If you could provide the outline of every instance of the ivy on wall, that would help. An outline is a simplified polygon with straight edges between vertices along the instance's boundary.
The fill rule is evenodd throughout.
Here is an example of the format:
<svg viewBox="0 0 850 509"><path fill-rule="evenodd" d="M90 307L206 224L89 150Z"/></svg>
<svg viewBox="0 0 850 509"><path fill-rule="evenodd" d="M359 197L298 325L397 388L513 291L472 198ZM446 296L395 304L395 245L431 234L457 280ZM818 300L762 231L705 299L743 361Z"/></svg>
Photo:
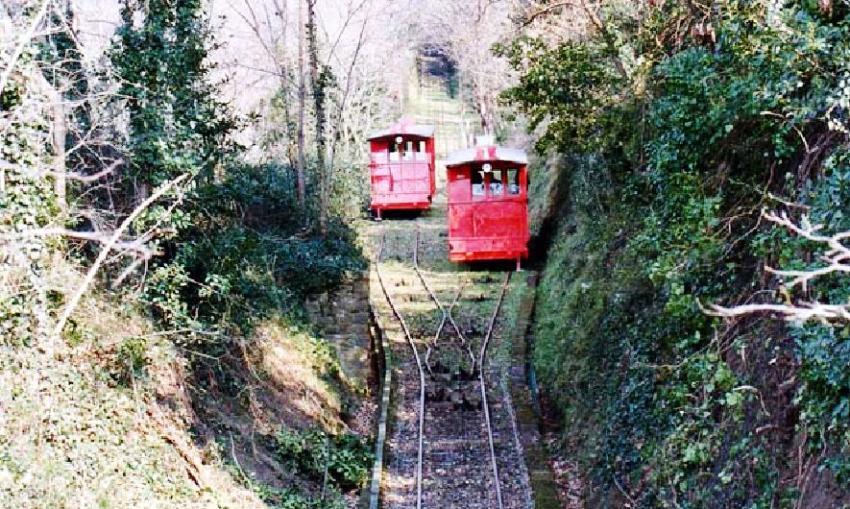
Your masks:
<svg viewBox="0 0 850 509"><path fill-rule="evenodd" d="M743 302L811 298L846 303L850 286L844 278L823 281L807 295L792 295L762 269L765 265L786 268L817 265L814 248L762 224L761 209L810 207L812 218L832 232L849 229L844 211L850 210L845 163L848 147L843 129L846 55L850 53L849 8L832 2L829 12L813 2L766 3L729 0L708 7L671 1L651 2L640 13L616 1L599 11L605 26L583 39L553 43L523 38L500 48L520 74L520 83L505 96L544 130L539 148L566 154L557 176L569 189L569 205L551 244L540 290L534 359L540 378L565 426L565 437L591 477L587 495L592 507L609 507L626 501L636 507L787 507L806 499L799 472L814 464L825 485L843 485L850 446L845 425L850 387L840 367L846 365L846 333L842 327L816 326L792 327L760 318L726 324L703 313L702 304L717 302ZM790 448L808 436L803 465L792 458ZM848 492L836 488L833 503L847 503Z"/></svg>

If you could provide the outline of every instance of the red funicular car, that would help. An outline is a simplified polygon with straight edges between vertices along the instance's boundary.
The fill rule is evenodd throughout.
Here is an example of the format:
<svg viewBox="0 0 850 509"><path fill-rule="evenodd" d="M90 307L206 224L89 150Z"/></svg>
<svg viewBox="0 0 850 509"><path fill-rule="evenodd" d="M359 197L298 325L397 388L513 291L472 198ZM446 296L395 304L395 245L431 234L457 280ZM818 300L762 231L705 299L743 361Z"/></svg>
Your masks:
<svg viewBox="0 0 850 509"><path fill-rule="evenodd" d="M523 258L527 258L529 235L527 208L528 194L527 156L525 151L495 146L491 137L481 137L477 146L452 153L447 160L448 231L450 260L459 262L481 260L516 260L518 269Z"/></svg>
<svg viewBox="0 0 850 509"><path fill-rule="evenodd" d="M436 188L435 175L434 126L417 125L405 118L388 129L381 131L370 136L371 209L380 220L382 210L429 210Z"/></svg>

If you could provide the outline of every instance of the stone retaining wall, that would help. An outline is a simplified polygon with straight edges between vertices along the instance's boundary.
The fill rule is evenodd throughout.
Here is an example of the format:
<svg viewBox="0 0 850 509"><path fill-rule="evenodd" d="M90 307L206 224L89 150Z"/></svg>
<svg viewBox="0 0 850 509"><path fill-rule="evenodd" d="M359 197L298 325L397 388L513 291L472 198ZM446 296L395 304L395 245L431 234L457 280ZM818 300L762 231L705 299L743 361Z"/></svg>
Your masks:
<svg viewBox="0 0 850 509"><path fill-rule="evenodd" d="M355 274L333 291L309 297L305 306L312 322L316 324L325 339L336 348L343 373L354 384L364 388L368 387L372 369L372 359L370 354L372 343L370 334L371 314L369 299L369 272Z"/></svg>

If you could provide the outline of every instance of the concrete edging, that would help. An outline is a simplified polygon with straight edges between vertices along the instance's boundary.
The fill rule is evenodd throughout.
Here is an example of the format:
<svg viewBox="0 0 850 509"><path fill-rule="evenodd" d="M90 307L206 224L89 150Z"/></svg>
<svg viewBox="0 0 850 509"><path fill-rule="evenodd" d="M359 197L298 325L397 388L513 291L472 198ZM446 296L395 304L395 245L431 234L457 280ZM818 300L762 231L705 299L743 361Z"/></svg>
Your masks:
<svg viewBox="0 0 850 509"><path fill-rule="evenodd" d="M380 493L383 480L384 462L384 456L386 445L387 426L389 409L391 402L392 378L392 354L387 337L375 318L373 322L377 334L380 334L380 359L383 365L383 379L381 392L380 415L378 422L375 446L375 460L372 471L372 478L369 493L369 509L378 509L380 505Z"/></svg>
<svg viewBox="0 0 850 509"><path fill-rule="evenodd" d="M538 414L535 410L531 392L527 382L528 378L527 362L528 348L528 339L531 333L531 323L536 297L537 272L528 272L526 292L521 301L515 329L512 335L513 342L512 363L510 370L509 388L514 407L517 425L532 492L534 509L560 509L559 489L547 459L547 453L540 438Z"/></svg>

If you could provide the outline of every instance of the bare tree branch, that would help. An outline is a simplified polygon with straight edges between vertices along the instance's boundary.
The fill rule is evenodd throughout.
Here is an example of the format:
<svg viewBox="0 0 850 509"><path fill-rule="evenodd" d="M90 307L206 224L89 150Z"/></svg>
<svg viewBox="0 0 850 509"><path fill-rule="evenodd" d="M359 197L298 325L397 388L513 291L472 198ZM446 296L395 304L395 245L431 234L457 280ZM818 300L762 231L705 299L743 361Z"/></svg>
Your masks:
<svg viewBox="0 0 850 509"><path fill-rule="evenodd" d="M114 232L104 245L95 261L89 269L78 289L64 309L51 335L53 341L59 338L70 316L75 310L86 291L93 281L99 269L106 259L110 251L133 222L140 214L175 186L189 178L189 174L184 174L164 184L131 212Z"/></svg>
<svg viewBox="0 0 850 509"><path fill-rule="evenodd" d="M790 219L785 211L780 214L765 211L762 214L765 219L782 227L798 236L827 248L826 252L819 258L826 264L822 267L805 270L780 270L765 266L767 272L785 278L793 278L787 283L789 288L799 287L805 292L813 280L832 274L850 274L850 247L845 244L850 238L850 231L831 235L817 233L823 229L823 225L811 225L807 215L803 215L799 225ZM764 312L781 314L789 321L802 322L815 319L829 322L835 320L850 321L850 304L827 304L816 302L802 302L797 304L752 304L729 307L713 304L705 311L710 315L724 317L735 317Z"/></svg>
<svg viewBox="0 0 850 509"><path fill-rule="evenodd" d="M93 174L89 175L71 172L60 172L53 170L41 169L29 170L23 166L10 163L0 159L0 169L9 170L13 171L35 178L47 176L63 178L68 180L72 180L84 183L92 183L100 180L113 173L117 167L123 164L124 160L117 160L105 168Z"/></svg>
<svg viewBox="0 0 850 509"><path fill-rule="evenodd" d="M36 31L46 13L51 0L43 0L39 9L29 27L22 35L11 56L10 60L7 62L3 71L0 75L0 95L4 92L12 73L17 64L17 62L26 46L31 43L35 36Z"/></svg>
<svg viewBox="0 0 850 509"><path fill-rule="evenodd" d="M95 242L102 244L108 244L111 240L111 235L107 232L94 232L76 231L63 228L43 228L37 229L25 230L15 234L8 234L0 235L0 241L7 242L13 242L20 241L32 238L45 237L64 237ZM150 259L155 253L150 249L144 245L145 238L144 237L130 241L116 241L112 243L112 248L119 248L127 252L132 252L136 253L145 259Z"/></svg>
<svg viewBox="0 0 850 509"><path fill-rule="evenodd" d="M545 5L532 12L525 15L521 27L526 27L530 25L539 18L567 6L572 6L576 4L571 0L570 0L568 1L563 1Z"/></svg>

